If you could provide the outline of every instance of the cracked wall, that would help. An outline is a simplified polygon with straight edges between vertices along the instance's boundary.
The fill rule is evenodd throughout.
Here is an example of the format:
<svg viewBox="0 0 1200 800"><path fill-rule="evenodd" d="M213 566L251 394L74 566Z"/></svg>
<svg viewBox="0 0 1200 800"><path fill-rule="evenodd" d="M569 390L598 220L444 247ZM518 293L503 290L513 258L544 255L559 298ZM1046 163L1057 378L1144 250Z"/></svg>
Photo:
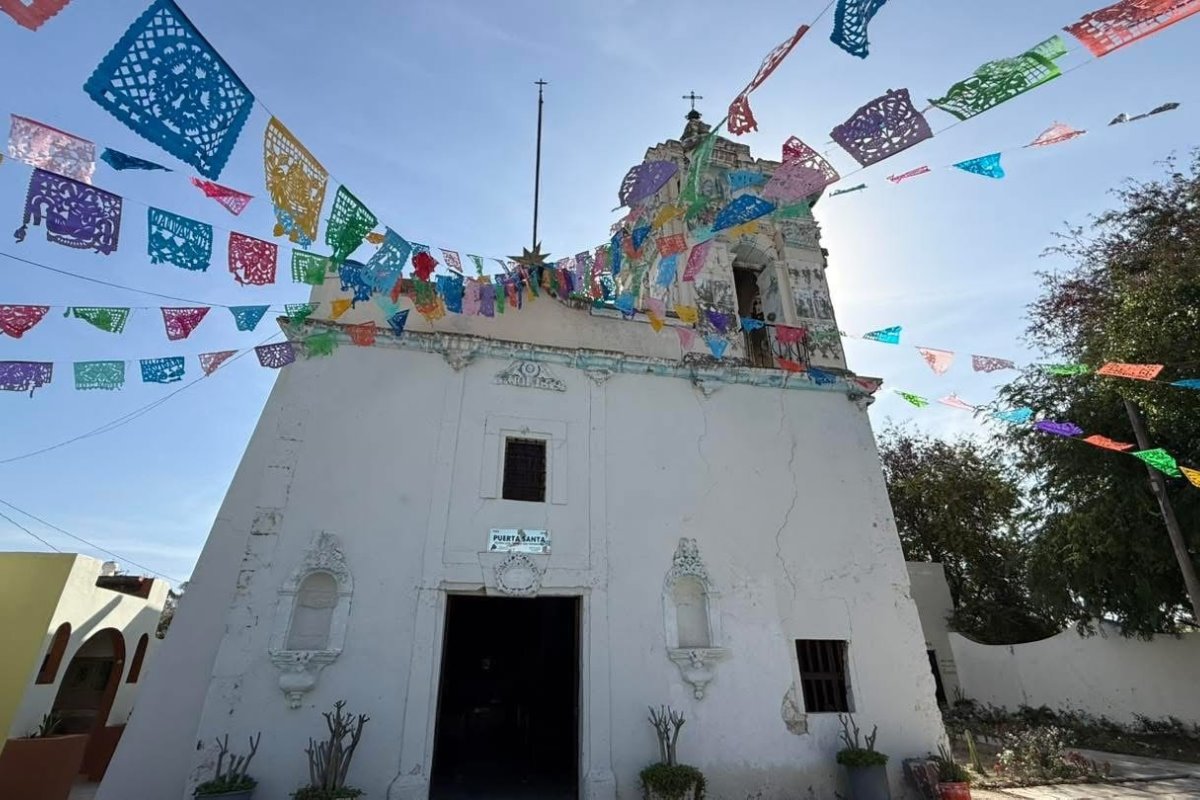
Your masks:
<svg viewBox="0 0 1200 800"><path fill-rule="evenodd" d="M743 786L765 799L829 795L836 785L837 722L831 715L809 714L785 724L780 700L798 679L793 641L801 637L849 639L852 694L860 722L880 725L880 742L898 771L901 758L933 750L941 735L924 648L866 414L840 391L784 390L636 374L593 375L556 364L564 392L497 384L496 377L513 362L481 356L456 372L439 354L348 346L329 359L301 361L282 374L201 557L194 584L167 641L174 677L146 699L117 756L124 760L99 799L130 797L127 786L152 786L156 797L183 798L188 773L207 757L195 744L229 732L232 741L267 730L254 766L264 794L284 796L304 780L303 748L336 698L373 717L354 761L352 780L374 797L398 800L424 797L432 751L445 592L496 590L485 545L489 528L546 528L553 535L542 591L583 596L582 774L586 798L639 797L636 775L658 752L643 713L649 704L672 703L690 718L680 742L681 758L704 768L718 797ZM289 709L268 651L281 586L320 530L337 534L356 584L344 650L295 709ZM664 579L680 536L696 539L717 591L721 645L730 651L700 701L668 657L662 608ZM489 423L553 437L552 503L515 503L487 495ZM537 302L523 313L559 319L557 306Z"/></svg>

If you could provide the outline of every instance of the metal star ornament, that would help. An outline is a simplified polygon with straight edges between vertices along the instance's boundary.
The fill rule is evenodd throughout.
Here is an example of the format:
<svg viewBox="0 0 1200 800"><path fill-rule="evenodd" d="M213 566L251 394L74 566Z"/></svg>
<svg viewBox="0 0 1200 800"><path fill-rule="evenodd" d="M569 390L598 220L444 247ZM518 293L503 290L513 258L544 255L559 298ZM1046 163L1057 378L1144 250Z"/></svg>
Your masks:
<svg viewBox="0 0 1200 800"><path fill-rule="evenodd" d="M547 261L549 254L540 252L540 242L536 242L533 249L523 248L522 256L510 256L510 259L517 264L527 268L548 266Z"/></svg>

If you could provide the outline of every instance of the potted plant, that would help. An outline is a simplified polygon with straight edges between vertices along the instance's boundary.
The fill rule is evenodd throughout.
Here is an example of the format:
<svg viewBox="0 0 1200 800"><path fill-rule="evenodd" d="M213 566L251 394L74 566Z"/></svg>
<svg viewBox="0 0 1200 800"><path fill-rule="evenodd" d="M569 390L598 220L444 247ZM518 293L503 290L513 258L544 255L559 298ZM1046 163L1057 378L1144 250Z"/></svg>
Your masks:
<svg viewBox="0 0 1200 800"><path fill-rule="evenodd" d="M846 768L851 800L890 800L890 791L886 770L888 756L875 750L875 744L877 737L877 725L873 727L872 733L865 737L865 747L863 746L859 728L851 715L839 715L838 719L842 726L840 737L845 746L836 755L837 762Z"/></svg>
<svg viewBox="0 0 1200 800"><path fill-rule="evenodd" d="M680 731L685 723L683 715L664 705L658 710L649 708L649 720L656 732L660 753L660 761L643 769L640 774L644 797L648 800L703 800L706 782L701 771L694 767L677 763L677 743Z"/></svg>
<svg viewBox="0 0 1200 800"><path fill-rule="evenodd" d="M333 713L327 712L323 713L329 733L326 741L318 742L310 737L307 753L311 783L291 794L295 800L339 800L356 798L364 793L361 789L344 785L353 755L359 742L363 728L369 717L359 714L356 719L351 715L342 713L347 701L337 701Z"/></svg>
<svg viewBox="0 0 1200 800"><path fill-rule="evenodd" d="M215 739L219 752L213 778L198 785L194 791L194 797L209 800L250 800L258 781L248 775L248 769L251 761L256 752L261 736L260 732L249 739L250 750L248 755L238 756L231 753L228 744L228 734L222 739Z"/></svg>
<svg viewBox="0 0 1200 800"><path fill-rule="evenodd" d="M26 736L7 739L0 757L0 797L11 797L23 800L66 800L81 769L89 738L87 734L60 734L61 720L54 712L45 715L37 728Z"/></svg>
<svg viewBox="0 0 1200 800"><path fill-rule="evenodd" d="M951 752L944 746L939 745L939 754L931 759L936 765L938 773L938 792L941 800L971 800L970 784L970 775L966 768L956 762Z"/></svg>

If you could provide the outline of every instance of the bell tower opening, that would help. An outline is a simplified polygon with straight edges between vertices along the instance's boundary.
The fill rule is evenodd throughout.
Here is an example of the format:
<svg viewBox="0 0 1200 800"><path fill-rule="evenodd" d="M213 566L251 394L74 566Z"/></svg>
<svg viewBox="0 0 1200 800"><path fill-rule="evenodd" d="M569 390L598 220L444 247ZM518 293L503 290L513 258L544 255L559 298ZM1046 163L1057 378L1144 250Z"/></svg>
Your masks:
<svg viewBox="0 0 1200 800"><path fill-rule="evenodd" d="M733 271L739 318L765 322L758 272L751 268L735 264ZM744 330L743 334L747 356L751 366L769 368L774 368L774 363L767 329L765 325L753 330Z"/></svg>

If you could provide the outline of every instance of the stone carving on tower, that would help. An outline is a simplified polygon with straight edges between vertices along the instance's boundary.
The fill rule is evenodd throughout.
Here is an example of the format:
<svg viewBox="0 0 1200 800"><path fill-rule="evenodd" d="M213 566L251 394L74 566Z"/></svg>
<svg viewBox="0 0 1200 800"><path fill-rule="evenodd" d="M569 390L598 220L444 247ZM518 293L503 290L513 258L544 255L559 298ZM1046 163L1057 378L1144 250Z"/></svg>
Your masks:
<svg viewBox="0 0 1200 800"><path fill-rule="evenodd" d="M299 566L280 587L269 654L272 662L280 671L278 682L290 708L299 708L304 694L313 689L322 670L337 660L343 650L353 594L353 579L338 537L330 532L321 532L306 552Z"/></svg>
<svg viewBox="0 0 1200 800"><path fill-rule="evenodd" d="M563 392L567 390L566 383L551 372L549 368L538 362L532 361L515 361L511 366L496 375L496 383L524 388L536 388L550 391Z"/></svg>
<svg viewBox="0 0 1200 800"><path fill-rule="evenodd" d="M687 122L683 133L680 140L685 150L689 150L694 149L711 130L711 126L701 120L701 113L697 111L693 108L687 115Z"/></svg>
<svg viewBox="0 0 1200 800"><path fill-rule="evenodd" d="M702 559L696 539L680 538L671 566L665 579L663 596L668 658L677 666L684 681L690 685L697 700L703 700L708 684L715 678L716 664L729 656L729 650L720 646L719 613L717 606L719 594L715 589Z"/></svg>

